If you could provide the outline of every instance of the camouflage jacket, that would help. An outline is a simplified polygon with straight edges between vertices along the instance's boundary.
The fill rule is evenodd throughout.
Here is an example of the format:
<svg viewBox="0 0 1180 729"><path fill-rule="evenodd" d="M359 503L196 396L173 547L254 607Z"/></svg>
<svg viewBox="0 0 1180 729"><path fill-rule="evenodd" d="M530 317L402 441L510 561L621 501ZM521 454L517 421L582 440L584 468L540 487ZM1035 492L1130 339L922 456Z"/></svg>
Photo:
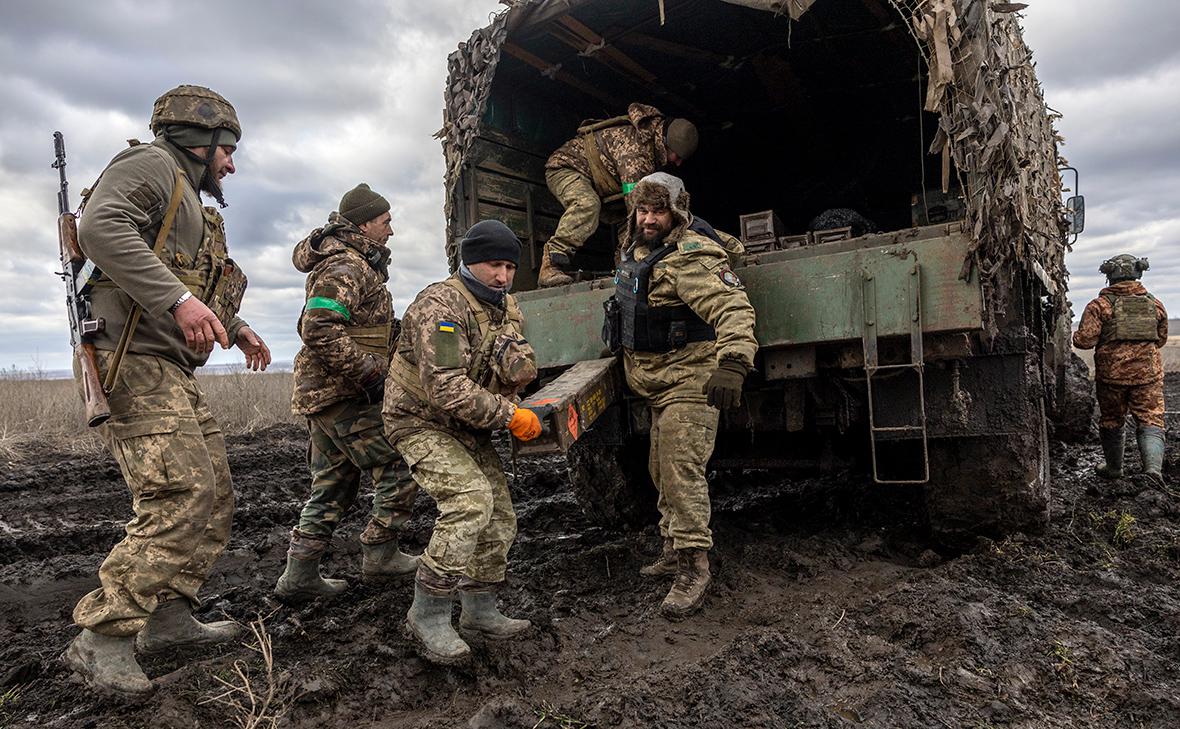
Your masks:
<svg viewBox="0 0 1180 729"><path fill-rule="evenodd" d="M1087 304L1077 331L1073 335L1073 346L1083 349L1095 348L1095 376L1097 381L1115 385L1138 385L1157 381L1163 378L1162 358L1159 349L1166 344L1168 336L1168 318L1164 306L1156 299L1158 337L1156 341L1105 341L1103 324L1111 320L1114 308L1104 297L1108 295L1117 296L1147 294L1146 288L1139 281L1123 281L1102 289L1098 297Z"/></svg>
<svg viewBox="0 0 1180 729"><path fill-rule="evenodd" d="M652 269L647 302L654 307L686 305L716 330L716 340L691 343L679 349L665 353L624 351L624 361L628 384L634 392L659 408L674 402L706 402L703 387L721 359L734 359L751 369L758 345L754 335L755 312L738 277L730 268L731 252L707 236L686 229L682 221L665 240L668 244L677 246L677 250L664 258ZM639 243L630 247L626 254L642 261L650 252L647 246ZM727 235L726 242L740 247L740 243Z"/></svg>
<svg viewBox="0 0 1180 729"><path fill-rule="evenodd" d="M97 349L114 350L135 302L144 309L128 350L133 353L165 357L189 372L204 364L209 354L190 351L169 309L188 289L176 272L192 267L206 236L206 221L197 188L205 167L185 156L179 149L161 138L149 144L137 144L121 152L109 163L88 197L79 224L79 245L105 276L93 294L93 314L106 320L106 327L94 339ZM152 249L173 193L178 168L183 180L180 204L160 257ZM245 322L236 316L226 329L232 344Z"/></svg>
<svg viewBox="0 0 1180 729"><path fill-rule="evenodd" d="M493 430L506 427L516 408L514 400L518 390L535 376L535 358L526 343L522 349L510 347L508 356L532 361L531 373L519 378L518 383L505 383L500 376L501 371L519 372L519 363L508 361L494 368L489 367L487 376L476 383L469 373L483 339L475 310L464 295L444 281L433 284L422 291L405 311L396 356L416 369L424 400L400 384L393 365L387 378L383 411L386 433L391 442L424 430L438 430L451 435L472 449L479 437ZM482 308L490 317L493 330L497 332L493 357L505 357L502 342L516 340L522 342L518 310L510 298L505 310L485 303Z"/></svg>
<svg viewBox="0 0 1180 729"><path fill-rule="evenodd" d="M297 415L311 415L341 400L362 396L362 383L376 372L385 373L398 331L391 295L386 285L389 251L384 245L363 236L352 223L333 212L327 226L315 230L294 247L292 262L299 271L308 273L305 284L305 306L297 326L303 345L295 358L292 410Z"/></svg>
<svg viewBox="0 0 1180 729"><path fill-rule="evenodd" d="M630 123L594 131L601 159L606 169L620 184L635 183L645 176L661 169L667 164L667 152L664 141L664 130L665 118L658 109L644 104L632 103L627 110ZM582 138L578 136L564 144L552 154L545 165L546 169L571 168L588 177L593 179L589 163L584 155Z"/></svg>

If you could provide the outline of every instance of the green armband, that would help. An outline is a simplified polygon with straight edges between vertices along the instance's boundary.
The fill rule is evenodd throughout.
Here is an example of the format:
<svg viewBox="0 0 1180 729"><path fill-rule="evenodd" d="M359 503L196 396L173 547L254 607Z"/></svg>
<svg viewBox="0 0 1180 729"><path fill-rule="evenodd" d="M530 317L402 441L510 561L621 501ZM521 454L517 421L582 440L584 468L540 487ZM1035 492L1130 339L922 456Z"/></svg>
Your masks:
<svg viewBox="0 0 1180 729"><path fill-rule="evenodd" d="M312 297L307 300L305 307L305 311L309 311L315 309L327 309L341 314L347 322L351 320L351 315L348 309L343 305L333 299L322 297Z"/></svg>
<svg viewBox="0 0 1180 729"><path fill-rule="evenodd" d="M632 182L630 183L622 183L622 195L628 195L636 187L637 183Z"/></svg>

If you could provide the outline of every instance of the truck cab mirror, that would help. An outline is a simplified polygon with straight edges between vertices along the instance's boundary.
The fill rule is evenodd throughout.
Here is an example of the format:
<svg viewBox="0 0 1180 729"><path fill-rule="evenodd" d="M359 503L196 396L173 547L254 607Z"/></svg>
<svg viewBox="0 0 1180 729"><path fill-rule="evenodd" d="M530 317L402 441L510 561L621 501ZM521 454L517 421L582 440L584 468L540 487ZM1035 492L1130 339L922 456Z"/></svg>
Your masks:
<svg viewBox="0 0 1180 729"><path fill-rule="evenodd" d="M1076 195L1068 198L1066 204L1068 228L1068 232L1076 236L1084 231L1085 219L1085 198L1081 195Z"/></svg>

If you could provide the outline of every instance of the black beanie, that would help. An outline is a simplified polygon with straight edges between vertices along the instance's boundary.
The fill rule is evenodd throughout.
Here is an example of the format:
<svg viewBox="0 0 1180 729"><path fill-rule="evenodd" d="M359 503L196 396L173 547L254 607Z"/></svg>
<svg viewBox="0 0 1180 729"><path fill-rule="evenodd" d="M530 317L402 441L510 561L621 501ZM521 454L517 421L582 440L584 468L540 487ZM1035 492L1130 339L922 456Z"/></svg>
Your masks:
<svg viewBox="0 0 1180 729"><path fill-rule="evenodd" d="M460 255L462 262L467 265L481 262L503 260L518 265L521 251L521 243L514 233L503 223L498 220L483 220L472 226L466 233L461 242Z"/></svg>
<svg viewBox="0 0 1180 729"><path fill-rule="evenodd" d="M344 194L340 202L339 211L341 215L355 225L360 225L369 221L390 210L390 203L381 195L372 191L366 183L361 183L351 190Z"/></svg>

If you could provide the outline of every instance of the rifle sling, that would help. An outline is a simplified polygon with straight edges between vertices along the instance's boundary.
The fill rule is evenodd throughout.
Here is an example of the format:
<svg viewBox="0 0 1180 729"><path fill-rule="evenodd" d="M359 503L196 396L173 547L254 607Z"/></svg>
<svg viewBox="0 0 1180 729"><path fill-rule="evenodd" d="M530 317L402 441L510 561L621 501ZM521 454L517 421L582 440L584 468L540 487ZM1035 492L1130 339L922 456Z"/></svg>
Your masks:
<svg viewBox="0 0 1180 729"><path fill-rule="evenodd" d="M133 303L127 322L120 336L103 384L103 391L109 394L114 388L123 357L128 349L142 314L142 307L137 303ZM176 167L174 185L168 208L162 222L153 247L153 253L159 258L163 251L166 240L175 220L183 195L184 178L181 169Z"/></svg>

